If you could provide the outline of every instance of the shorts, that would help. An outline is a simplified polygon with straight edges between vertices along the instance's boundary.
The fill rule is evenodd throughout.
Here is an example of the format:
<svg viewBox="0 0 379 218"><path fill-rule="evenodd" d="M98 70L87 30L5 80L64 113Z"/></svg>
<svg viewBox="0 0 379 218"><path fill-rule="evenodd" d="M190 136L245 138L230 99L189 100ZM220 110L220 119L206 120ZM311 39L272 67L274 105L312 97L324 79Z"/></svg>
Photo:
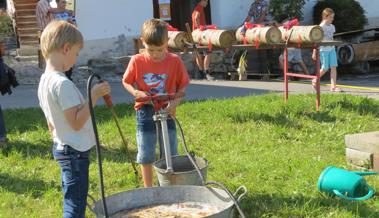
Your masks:
<svg viewBox="0 0 379 218"><path fill-rule="evenodd" d="M153 121L154 110L152 105L145 105L136 111L137 125L137 130L136 134L138 150L137 157L137 163L142 164L151 164L155 162L156 152L157 136L156 125L154 119ZM178 155L178 144L176 132L176 127L175 122L171 117L167 121L168 130L170 146L171 150L171 155ZM160 138L162 149L163 149L160 153L164 155L163 142L162 138Z"/></svg>
<svg viewBox="0 0 379 218"><path fill-rule="evenodd" d="M338 66L336 53L335 49L331 49L333 50L325 51L320 51L320 52L321 70L326 71L330 69L332 67L336 67Z"/></svg>
<svg viewBox="0 0 379 218"><path fill-rule="evenodd" d="M295 48L289 48L287 49L288 53L288 59L287 57L288 63L297 64L303 62L301 51L301 49ZM283 54L281 54L279 58L280 58L281 61L283 61Z"/></svg>

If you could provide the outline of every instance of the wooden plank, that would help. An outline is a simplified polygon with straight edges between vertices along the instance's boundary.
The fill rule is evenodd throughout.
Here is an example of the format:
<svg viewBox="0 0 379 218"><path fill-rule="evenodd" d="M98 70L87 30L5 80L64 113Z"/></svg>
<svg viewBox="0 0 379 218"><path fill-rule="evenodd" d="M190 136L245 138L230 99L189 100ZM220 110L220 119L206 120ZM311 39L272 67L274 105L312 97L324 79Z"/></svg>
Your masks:
<svg viewBox="0 0 379 218"><path fill-rule="evenodd" d="M367 168L368 169L372 169L373 155L374 154L366 152L348 148L346 148L346 159L348 163L358 166Z"/></svg>
<svg viewBox="0 0 379 218"><path fill-rule="evenodd" d="M374 154L373 157L373 170L379 173L379 154Z"/></svg>
<svg viewBox="0 0 379 218"><path fill-rule="evenodd" d="M371 153L379 154L379 130L374 132L361 133L357 134L345 135L345 144L347 148L349 148L357 150L366 152Z"/></svg>

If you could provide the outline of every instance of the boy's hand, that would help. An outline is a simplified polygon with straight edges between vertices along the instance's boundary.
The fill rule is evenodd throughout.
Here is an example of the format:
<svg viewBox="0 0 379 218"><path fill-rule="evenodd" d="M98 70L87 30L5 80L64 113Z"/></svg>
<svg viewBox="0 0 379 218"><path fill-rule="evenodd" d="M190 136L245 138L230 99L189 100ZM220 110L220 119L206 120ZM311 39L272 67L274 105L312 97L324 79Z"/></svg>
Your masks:
<svg viewBox="0 0 379 218"><path fill-rule="evenodd" d="M178 104L177 101L173 100L175 101L170 101L168 105L165 109L169 115L174 116L176 115L176 108Z"/></svg>
<svg viewBox="0 0 379 218"><path fill-rule="evenodd" d="M91 88L91 93L92 97L96 99L96 100L101 97L110 93L111 89L109 83L105 81L106 82L99 83L94 85L92 89Z"/></svg>
<svg viewBox="0 0 379 218"><path fill-rule="evenodd" d="M134 97L137 98L143 98L151 95L149 95L149 94L143 91L137 90L135 90L134 93Z"/></svg>

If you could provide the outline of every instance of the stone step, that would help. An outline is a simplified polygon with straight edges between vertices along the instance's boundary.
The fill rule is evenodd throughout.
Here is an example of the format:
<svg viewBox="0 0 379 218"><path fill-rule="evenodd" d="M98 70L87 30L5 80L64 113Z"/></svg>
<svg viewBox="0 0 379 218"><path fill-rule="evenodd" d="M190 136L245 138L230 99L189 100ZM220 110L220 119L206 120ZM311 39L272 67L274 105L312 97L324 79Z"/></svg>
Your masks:
<svg viewBox="0 0 379 218"><path fill-rule="evenodd" d="M37 55L35 56L17 56L15 57L17 61L18 60L20 62L26 62L33 61L38 62L38 57Z"/></svg>
<svg viewBox="0 0 379 218"><path fill-rule="evenodd" d="M35 20L29 20L31 21L19 22L17 23L17 27L20 28L35 28L39 27L37 25L37 21Z"/></svg>
<svg viewBox="0 0 379 218"><path fill-rule="evenodd" d="M34 56L38 55L38 47L36 46L32 46L22 45L24 46L20 46L20 47L21 48L17 49L17 52L18 56Z"/></svg>
<svg viewBox="0 0 379 218"><path fill-rule="evenodd" d="M36 15L23 15L21 16L16 16L16 22L19 23L23 22L36 21Z"/></svg>
<svg viewBox="0 0 379 218"><path fill-rule="evenodd" d="M32 34L36 34L38 35L39 28L35 27L28 27L24 28L19 28L17 29L18 33L18 35Z"/></svg>
<svg viewBox="0 0 379 218"><path fill-rule="evenodd" d="M38 46L38 40L29 40L27 41L20 41L20 46Z"/></svg>
<svg viewBox="0 0 379 218"><path fill-rule="evenodd" d="M32 9L36 9L36 5L38 4L35 3L18 3L20 4L15 4L15 6L16 12L17 10Z"/></svg>
<svg viewBox="0 0 379 218"><path fill-rule="evenodd" d="M20 9L22 10L17 10L16 12L17 16L32 16L34 15L35 17L36 13L36 10L34 9Z"/></svg>
<svg viewBox="0 0 379 218"><path fill-rule="evenodd" d="M19 37L19 41L25 41L34 40L32 41L37 40L38 42L38 34L36 33L34 34L24 34L17 36Z"/></svg>
<svg viewBox="0 0 379 218"><path fill-rule="evenodd" d="M34 3L37 3L39 1L37 0L14 0L12 1L16 4Z"/></svg>
<svg viewBox="0 0 379 218"><path fill-rule="evenodd" d="M374 131L376 132L371 132L355 134L347 135L345 137L345 144L347 148L349 148L361 151L375 154L379 154L379 131Z"/></svg>

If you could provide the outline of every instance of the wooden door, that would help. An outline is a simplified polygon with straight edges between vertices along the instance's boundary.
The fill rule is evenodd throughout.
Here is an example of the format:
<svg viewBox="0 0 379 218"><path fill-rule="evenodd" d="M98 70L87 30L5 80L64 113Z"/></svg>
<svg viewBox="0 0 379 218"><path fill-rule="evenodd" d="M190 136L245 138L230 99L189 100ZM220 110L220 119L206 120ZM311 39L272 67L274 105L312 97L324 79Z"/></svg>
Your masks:
<svg viewBox="0 0 379 218"><path fill-rule="evenodd" d="M196 6L198 2L198 0L171 0L171 20L167 22L169 22L173 27L180 29L179 30L185 31L186 29L184 24L188 22L192 27L192 22L191 18L192 12ZM153 11L154 18L159 18L159 7L158 0L153 0L154 12ZM208 5L205 9L207 24L211 24L211 18L210 1Z"/></svg>

